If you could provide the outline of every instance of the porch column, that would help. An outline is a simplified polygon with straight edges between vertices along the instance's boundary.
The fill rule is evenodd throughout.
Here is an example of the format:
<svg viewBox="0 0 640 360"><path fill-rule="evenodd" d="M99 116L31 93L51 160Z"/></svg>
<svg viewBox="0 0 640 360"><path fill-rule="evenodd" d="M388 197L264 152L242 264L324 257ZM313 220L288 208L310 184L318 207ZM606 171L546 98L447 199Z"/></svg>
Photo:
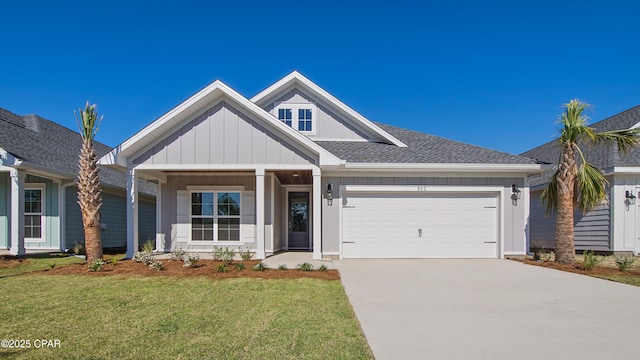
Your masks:
<svg viewBox="0 0 640 360"><path fill-rule="evenodd" d="M162 251L167 252L171 250L166 247L165 235L162 231L162 196L164 185L163 181L158 181L156 188L156 251Z"/></svg>
<svg viewBox="0 0 640 360"><path fill-rule="evenodd" d="M318 260L322 259L322 236L321 232L322 226L321 218L322 198L322 189L320 169L314 168L312 173L313 177L312 206L312 223L313 255L313 259Z"/></svg>
<svg viewBox="0 0 640 360"><path fill-rule="evenodd" d="M10 248L9 250L11 255L25 255L24 238L24 195L25 173L22 171L15 169L11 169L10 172L11 192L11 196L10 200L11 204L10 209L11 216L10 227Z"/></svg>
<svg viewBox="0 0 640 360"><path fill-rule="evenodd" d="M127 172L127 249L126 258L131 259L138 250L138 176L135 169L128 169Z"/></svg>
<svg viewBox="0 0 640 360"><path fill-rule="evenodd" d="M256 259L263 259L266 257L265 250L265 169L256 169L255 173L256 175L256 190L255 194L256 204L256 232L255 236L257 244L256 253Z"/></svg>

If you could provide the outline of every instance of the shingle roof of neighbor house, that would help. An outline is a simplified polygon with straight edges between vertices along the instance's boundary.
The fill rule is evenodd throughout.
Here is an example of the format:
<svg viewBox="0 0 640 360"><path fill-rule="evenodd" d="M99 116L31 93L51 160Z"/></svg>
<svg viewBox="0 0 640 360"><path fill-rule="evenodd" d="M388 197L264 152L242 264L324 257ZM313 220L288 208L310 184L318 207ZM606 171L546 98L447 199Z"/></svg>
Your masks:
<svg viewBox="0 0 640 360"><path fill-rule="evenodd" d="M588 162L605 171L615 166L640 166L640 147L634 148L626 154L618 153L617 146L611 146L604 144L593 146L584 144L581 148ZM599 132L625 129L629 129L640 122L640 106L637 106L590 125ZM556 164L560 156L561 149L556 139L521 154L521 156L526 156L544 162L552 164ZM540 184L547 183L553 172L550 172L532 177L531 184L535 186Z"/></svg>
<svg viewBox="0 0 640 360"><path fill-rule="evenodd" d="M4 109L0 108L0 147L10 153L15 157L25 162L61 175L65 175L72 179L77 177L78 162L82 141L79 133L36 115L21 116ZM124 173L115 169L102 167L99 174L102 185L126 189L126 177ZM110 151L110 147L95 140L94 145L98 158ZM155 194L153 187L147 184L141 183L141 192L148 194Z"/></svg>
<svg viewBox="0 0 640 360"><path fill-rule="evenodd" d="M434 163L483 164L537 164L535 160L528 158L496 151L431 135L379 123L375 123L380 127L407 145L407 147L398 147L394 145L372 142L324 141L318 141L317 143L341 159L356 163Z"/></svg>

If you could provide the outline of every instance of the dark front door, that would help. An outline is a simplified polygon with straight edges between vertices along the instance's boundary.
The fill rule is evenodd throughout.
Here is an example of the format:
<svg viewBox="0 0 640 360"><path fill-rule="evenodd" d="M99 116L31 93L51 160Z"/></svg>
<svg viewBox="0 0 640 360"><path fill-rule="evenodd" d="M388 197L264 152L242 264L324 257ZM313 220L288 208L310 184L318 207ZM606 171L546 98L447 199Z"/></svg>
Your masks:
<svg viewBox="0 0 640 360"><path fill-rule="evenodd" d="M289 213L288 218L288 249L303 249L308 250L310 249L309 242L309 192L288 192L288 209Z"/></svg>

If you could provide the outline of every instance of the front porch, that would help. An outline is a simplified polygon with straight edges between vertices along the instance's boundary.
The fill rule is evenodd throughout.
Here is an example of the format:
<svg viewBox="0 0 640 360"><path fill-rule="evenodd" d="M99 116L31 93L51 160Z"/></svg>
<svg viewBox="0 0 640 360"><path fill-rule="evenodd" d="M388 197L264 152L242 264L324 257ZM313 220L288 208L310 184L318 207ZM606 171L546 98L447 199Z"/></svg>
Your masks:
<svg viewBox="0 0 640 360"><path fill-rule="evenodd" d="M229 166L214 169L172 168L156 168L146 165L139 165L128 171L127 226L127 258L132 257L144 240L138 238L138 198L137 179L141 178L157 185L156 212L156 232L155 241L156 251L168 252L175 247L191 252L210 253L214 246L228 246L234 248L249 248L254 251L256 259L265 259L281 251L298 250L316 260L322 259L321 210L322 200L321 177L319 168L307 165L240 168Z"/></svg>

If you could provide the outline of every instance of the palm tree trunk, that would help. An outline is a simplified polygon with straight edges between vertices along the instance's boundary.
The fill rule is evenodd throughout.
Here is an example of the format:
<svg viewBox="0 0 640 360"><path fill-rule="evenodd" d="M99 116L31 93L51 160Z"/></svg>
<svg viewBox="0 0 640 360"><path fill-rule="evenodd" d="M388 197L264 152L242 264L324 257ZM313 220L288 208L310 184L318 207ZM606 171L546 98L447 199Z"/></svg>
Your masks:
<svg viewBox="0 0 640 360"><path fill-rule="evenodd" d="M91 264L94 260L103 258L103 253L101 241L100 225L102 198L98 174L97 159L93 146L90 142L84 141L80 156L79 166L78 187L78 203L81 209L85 236L86 259L88 264Z"/></svg>
<svg viewBox="0 0 640 360"><path fill-rule="evenodd" d="M555 238L555 249L556 261L562 263L573 263L575 259L574 228L574 189L577 173L577 169L575 161L575 150L571 144L565 144L563 147L562 161L560 170L557 175L557 195L558 199L557 206L557 216Z"/></svg>

